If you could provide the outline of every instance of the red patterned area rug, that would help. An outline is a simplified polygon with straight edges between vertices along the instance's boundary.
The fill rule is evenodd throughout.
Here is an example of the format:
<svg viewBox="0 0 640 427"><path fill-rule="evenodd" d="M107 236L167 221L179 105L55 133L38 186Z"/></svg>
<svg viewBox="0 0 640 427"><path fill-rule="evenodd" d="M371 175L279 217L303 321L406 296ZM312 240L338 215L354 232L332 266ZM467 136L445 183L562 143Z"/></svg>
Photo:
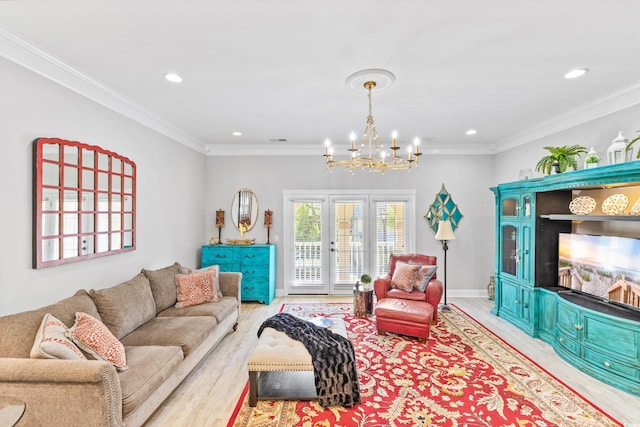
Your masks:
<svg viewBox="0 0 640 427"><path fill-rule="evenodd" d="M320 316L343 318L356 351L362 403L351 408L336 407L322 408L312 401L259 401L255 408L249 408L246 388L228 425L236 427L330 427L339 426L378 427L389 426L530 427L571 426L589 427L623 426L606 414L457 308L439 317L437 325L432 325L431 336L426 344L419 344L416 339L390 334L378 336L373 320L353 317L351 304L325 303L285 304L282 311L306 318Z"/></svg>

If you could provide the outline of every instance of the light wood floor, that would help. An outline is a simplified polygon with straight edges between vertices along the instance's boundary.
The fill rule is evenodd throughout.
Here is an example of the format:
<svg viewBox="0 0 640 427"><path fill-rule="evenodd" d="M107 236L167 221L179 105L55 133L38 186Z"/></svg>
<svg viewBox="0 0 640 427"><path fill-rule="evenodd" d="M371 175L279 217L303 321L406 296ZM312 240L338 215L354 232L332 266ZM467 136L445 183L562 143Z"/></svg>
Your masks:
<svg viewBox="0 0 640 427"><path fill-rule="evenodd" d="M175 427L225 427L234 409L236 403L248 379L246 361L257 340L256 332L263 320L278 312L283 303L300 302L351 302L351 297L286 297L277 299L269 305L243 303L238 330L228 335L173 393L147 422L146 427L170 426ZM449 302L456 305L529 357L566 384L628 427L640 427L640 398L613 388L577 370L558 357L551 346L537 339L533 339L502 319L489 314L494 303L484 298L450 298Z"/></svg>

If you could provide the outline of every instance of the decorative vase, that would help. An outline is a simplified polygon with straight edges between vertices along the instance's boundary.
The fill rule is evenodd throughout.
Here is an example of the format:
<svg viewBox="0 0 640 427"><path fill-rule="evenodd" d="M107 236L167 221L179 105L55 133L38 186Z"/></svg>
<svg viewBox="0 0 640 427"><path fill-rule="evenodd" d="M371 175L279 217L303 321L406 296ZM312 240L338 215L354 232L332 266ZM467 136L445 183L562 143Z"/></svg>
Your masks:
<svg viewBox="0 0 640 427"><path fill-rule="evenodd" d="M487 287L488 293L488 299L490 300L494 300L495 296L495 280L494 276L490 276L490 278L489 283Z"/></svg>

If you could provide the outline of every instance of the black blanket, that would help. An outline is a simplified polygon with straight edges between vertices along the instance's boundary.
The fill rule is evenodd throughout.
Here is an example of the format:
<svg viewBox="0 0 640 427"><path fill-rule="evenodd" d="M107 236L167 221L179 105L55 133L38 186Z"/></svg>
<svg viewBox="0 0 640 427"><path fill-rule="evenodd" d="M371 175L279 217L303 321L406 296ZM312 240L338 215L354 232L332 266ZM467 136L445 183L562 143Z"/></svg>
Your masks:
<svg viewBox="0 0 640 427"><path fill-rule="evenodd" d="M285 313L280 313L266 320L261 326L258 332L259 337L264 329L269 327L285 333L291 338L300 341L311 355L314 368L315 387L321 407L336 406L350 407L360 402L360 395L355 356L355 352L352 344L348 339L329 330Z"/></svg>

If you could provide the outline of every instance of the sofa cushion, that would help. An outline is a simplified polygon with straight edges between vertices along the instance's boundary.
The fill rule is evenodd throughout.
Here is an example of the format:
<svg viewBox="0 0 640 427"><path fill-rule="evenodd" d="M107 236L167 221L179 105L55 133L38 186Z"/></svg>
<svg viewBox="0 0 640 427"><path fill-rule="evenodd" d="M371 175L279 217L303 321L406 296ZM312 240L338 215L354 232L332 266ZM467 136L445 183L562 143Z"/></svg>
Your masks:
<svg viewBox="0 0 640 427"><path fill-rule="evenodd" d="M214 284L216 292L218 299L224 297L220 287L219 277L220 269L220 265L213 265L197 269L193 269L185 267L181 267L181 274L191 274L198 273L204 271L214 271Z"/></svg>
<svg viewBox="0 0 640 427"><path fill-rule="evenodd" d="M183 354L181 348L177 346L126 346L127 365L131 368L118 374L122 393L122 412L125 417L147 399L152 392L162 386L163 382L173 374L183 359Z"/></svg>
<svg viewBox="0 0 640 427"><path fill-rule="evenodd" d="M122 339L122 343L126 346L139 346L160 345L179 346L181 347L185 357L187 357L192 349L196 347L210 335L217 324L216 318L207 316L194 316L190 317L156 317L138 328Z"/></svg>
<svg viewBox="0 0 640 427"><path fill-rule="evenodd" d="M395 269L391 281L391 287L401 289L408 292L412 291L416 277L421 266L417 264L411 264L401 261L397 261Z"/></svg>
<svg viewBox="0 0 640 427"><path fill-rule="evenodd" d="M159 312L175 304L177 300L177 296L175 280L175 276L181 272L181 265L176 261L173 265L156 270L152 270L142 269L141 271L149 280L156 306L156 312Z"/></svg>
<svg viewBox="0 0 640 427"><path fill-rule="evenodd" d="M222 297L219 301L215 302L205 303L198 305L182 308L171 307L157 314L158 317L169 317L192 316L214 316L219 324L222 321L238 309L238 300L234 297Z"/></svg>
<svg viewBox="0 0 640 427"><path fill-rule="evenodd" d="M144 274L140 273L130 280L113 287L97 290L90 290L89 292L94 301L103 322L115 336L119 339L154 317L156 313L156 309L148 278Z"/></svg>
<svg viewBox="0 0 640 427"><path fill-rule="evenodd" d="M30 355L31 358L42 359L42 358L53 359L76 360L87 360L82 352L66 335L67 326L58 319L48 313L43 318L39 329L36 335Z"/></svg>
<svg viewBox="0 0 640 427"><path fill-rule="evenodd" d="M69 327L73 325L76 311L82 311L100 319L96 306L86 290L79 290L75 295L62 300L54 304L30 311L0 317L0 357L6 357L29 358L35 337L45 314L50 313Z"/></svg>
<svg viewBox="0 0 640 427"><path fill-rule="evenodd" d="M92 316L81 312L76 313L76 321L72 327L67 331L67 336L80 348L97 359L106 361L112 363L118 370L122 371L127 369L126 354L123 346L120 342L109 330L104 324Z"/></svg>
<svg viewBox="0 0 640 427"><path fill-rule="evenodd" d="M215 283L215 275L213 269L207 269L207 270L191 274L179 274L175 277L177 289L177 302L175 305L176 308L182 308L196 305L208 302L214 302L218 300Z"/></svg>

